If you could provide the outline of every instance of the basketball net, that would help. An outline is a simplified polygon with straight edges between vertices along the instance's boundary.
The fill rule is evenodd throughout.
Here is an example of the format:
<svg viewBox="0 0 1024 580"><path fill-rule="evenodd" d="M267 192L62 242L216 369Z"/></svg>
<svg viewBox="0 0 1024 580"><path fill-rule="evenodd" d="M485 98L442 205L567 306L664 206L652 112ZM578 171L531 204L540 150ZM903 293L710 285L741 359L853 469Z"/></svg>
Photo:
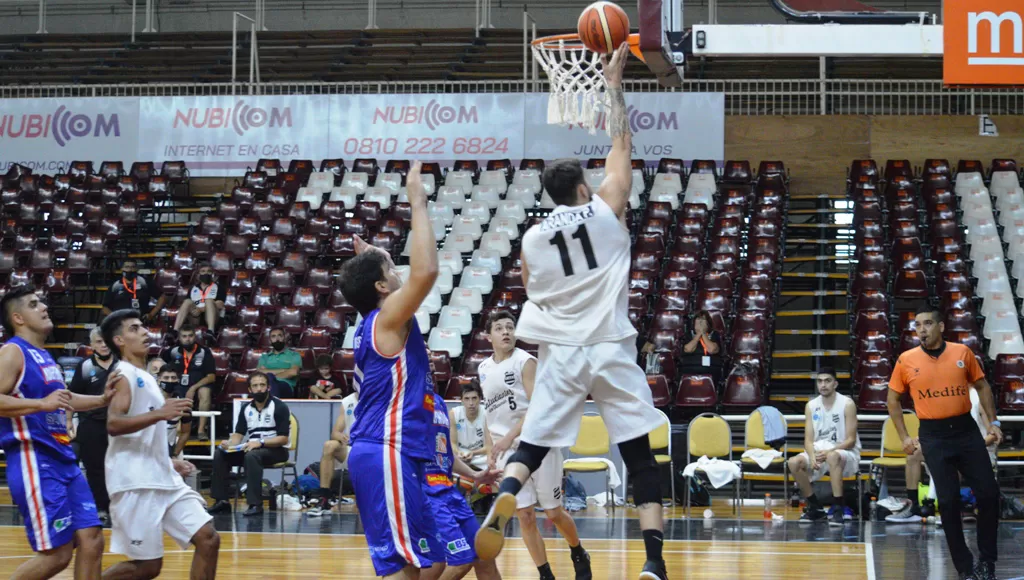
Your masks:
<svg viewBox="0 0 1024 580"><path fill-rule="evenodd" d="M595 135L599 115L608 104L600 61L600 54L588 50L582 43L578 34L566 34L540 38L532 42L532 50L535 58L544 69L549 79L550 89L548 107L548 123L559 125L579 125Z"/></svg>

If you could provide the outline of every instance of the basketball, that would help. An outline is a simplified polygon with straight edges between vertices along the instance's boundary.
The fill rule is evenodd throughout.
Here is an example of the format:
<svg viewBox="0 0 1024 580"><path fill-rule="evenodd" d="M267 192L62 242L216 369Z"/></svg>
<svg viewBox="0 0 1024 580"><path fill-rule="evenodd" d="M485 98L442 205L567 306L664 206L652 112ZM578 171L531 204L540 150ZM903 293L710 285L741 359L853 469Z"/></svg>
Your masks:
<svg viewBox="0 0 1024 580"><path fill-rule="evenodd" d="M578 32L582 42L589 50L603 54L610 53L628 39L630 27L627 15L619 6L611 2L599 1L591 4L582 13L578 22Z"/></svg>

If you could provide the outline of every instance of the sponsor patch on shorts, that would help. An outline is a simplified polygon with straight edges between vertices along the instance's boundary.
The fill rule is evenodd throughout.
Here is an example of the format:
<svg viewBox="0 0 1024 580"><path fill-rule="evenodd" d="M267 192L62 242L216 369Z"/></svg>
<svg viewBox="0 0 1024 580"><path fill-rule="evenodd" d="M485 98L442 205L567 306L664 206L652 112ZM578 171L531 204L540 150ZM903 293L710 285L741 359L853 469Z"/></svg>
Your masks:
<svg viewBox="0 0 1024 580"><path fill-rule="evenodd" d="M448 553L453 555L470 550L468 543L465 538L461 538L447 543L446 549Z"/></svg>

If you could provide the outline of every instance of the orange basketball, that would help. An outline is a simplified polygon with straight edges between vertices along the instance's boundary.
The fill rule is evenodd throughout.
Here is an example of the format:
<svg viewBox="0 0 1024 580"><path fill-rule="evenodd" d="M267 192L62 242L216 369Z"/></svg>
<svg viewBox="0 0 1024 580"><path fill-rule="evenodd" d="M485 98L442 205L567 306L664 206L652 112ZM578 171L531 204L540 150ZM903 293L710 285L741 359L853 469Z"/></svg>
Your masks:
<svg viewBox="0 0 1024 580"><path fill-rule="evenodd" d="M591 4L582 13L578 22L578 30L582 43L591 51L604 54L610 53L627 40L630 32L629 20L625 12L616 4L606 1L599 1Z"/></svg>

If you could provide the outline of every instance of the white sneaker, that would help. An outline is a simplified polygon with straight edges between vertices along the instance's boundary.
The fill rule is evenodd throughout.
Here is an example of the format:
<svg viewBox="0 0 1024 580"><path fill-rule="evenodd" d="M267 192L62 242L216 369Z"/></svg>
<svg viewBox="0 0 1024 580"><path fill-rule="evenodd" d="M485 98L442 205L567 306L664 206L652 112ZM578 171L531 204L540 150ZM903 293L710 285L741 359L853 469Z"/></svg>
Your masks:
<svg viewBox="0 0 1024 580"><path fill-rule="evenodd" d="M920 523L922 519L919 508L916 511L911 504L906 508L897 513L891 514L884 519L888 523L902 524L907 523Z"/></svg>

